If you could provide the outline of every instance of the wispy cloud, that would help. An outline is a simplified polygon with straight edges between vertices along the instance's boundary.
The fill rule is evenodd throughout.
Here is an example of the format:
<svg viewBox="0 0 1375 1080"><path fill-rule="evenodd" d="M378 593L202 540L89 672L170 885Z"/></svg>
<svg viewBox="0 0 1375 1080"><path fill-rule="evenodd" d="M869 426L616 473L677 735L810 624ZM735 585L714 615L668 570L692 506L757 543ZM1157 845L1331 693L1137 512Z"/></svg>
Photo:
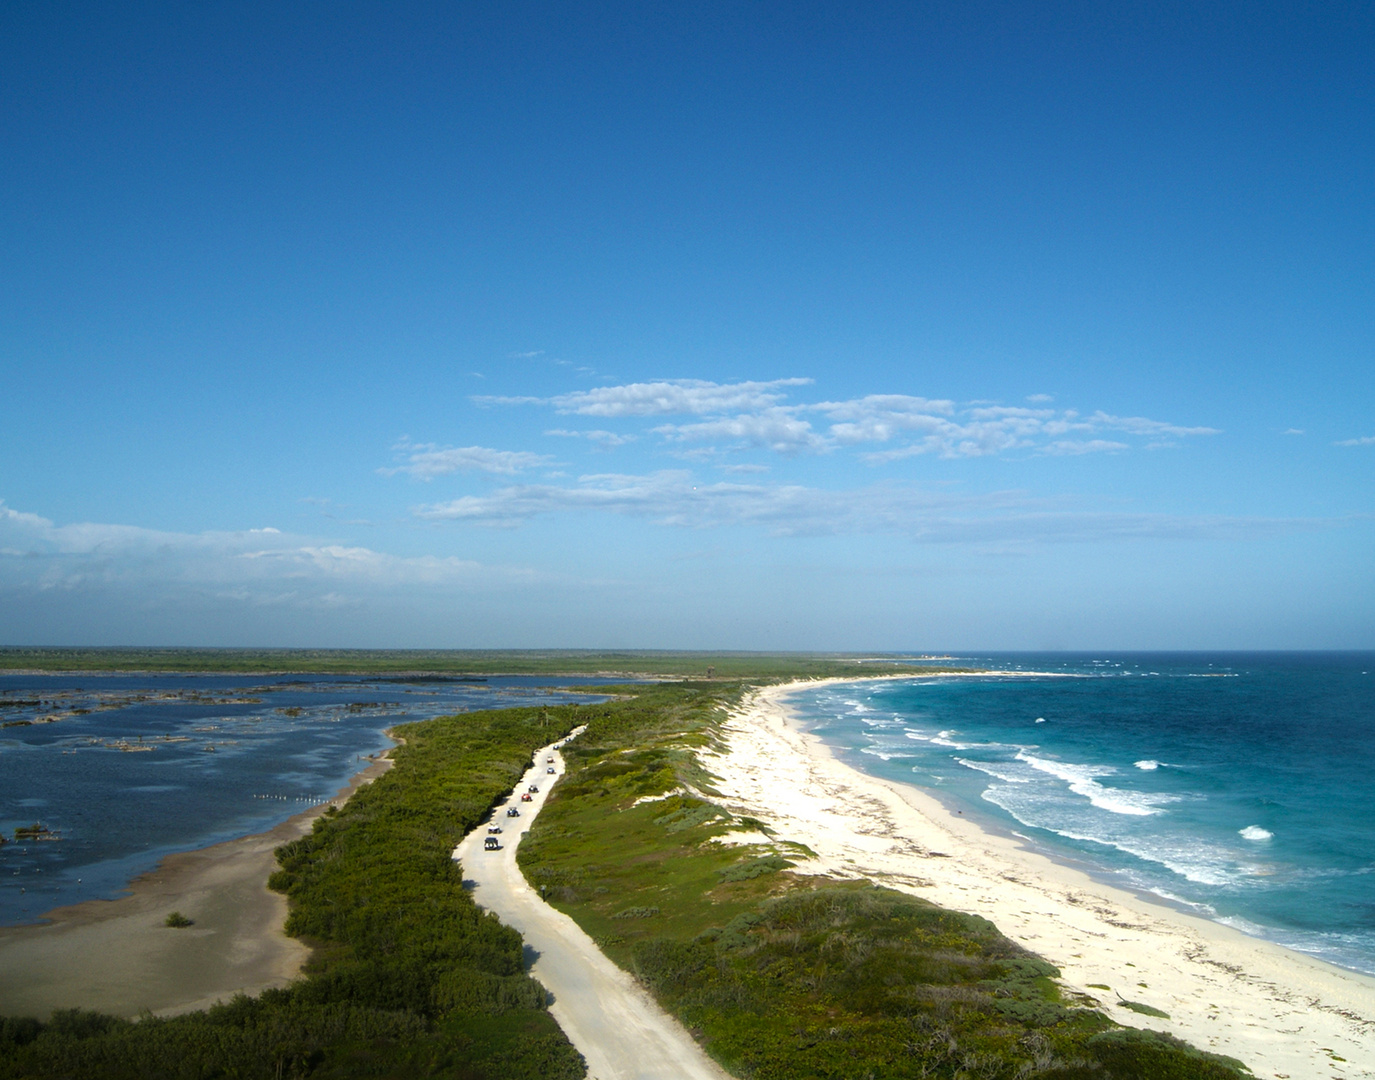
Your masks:
<svg viewBox="0 0 1375 1080"><path fill-rule="evenodd" d="M483 405L548 405L563 414L605 417L636 417L670 415L709 415L767 408L784 398L783 388L810 384L813 380L806 378L792 378L763 382L746 382L723 384L702 380L687 379L627 384L574 392L549 398L480 396L472 399Z"/></svg>
<svg viewBox="0 0 1375 1080"><path fill-rule="evenodd" d="M1203 426L1182 426L1141 417L1118 417L1099 411L1088 418L1088 423L1104 429L1115 430L1137 435L1166 435L1180 437L1218 435L1221 429Z"/></svg>
<svg viewBox="0 0 1375 1080"><path fill-rule="evenodd" d="M228 597L293 599L314 604L330 594L340 599L352 590L381 591L410 587L483 588L495 582L526 581L535 575L520 567L497 567L465 559L432 555L403 556L286 533L274 527L195 533L180 533L107 523L58 524L35 514L16 511L0 502L0 589L67 590L120 585L139 587L152 594L184 591Z"/></svg>
<svg viewBox="0 0 1375 1080"><path fill-rule="evenodd" d="M708 441L715 442L723 440L746 447L765 447L781 454L789 455L806 451L823 452L831 448L826 439L814 432L809 422L798 417L792 409L768 408L756 413L714 419L691 424L658 426L652 430L670 442Z"/></svg>
<svg viewBox="0 0 1375 1080"><path fill-rule="evenodd" d="M1138 538L1194 539L1253 536L1297 529L1332 527L1333 522L1290 519L1108 512L1073 507L1011 491L969 496L931 491L903 484L877 484L858 489L832 490L800 485L775 485L724 482L701 484L687 471L666 470L643 475L603 474L583 476L574 485L513 485L484 496L471 496L414 508L415 516L425 520L512 528L541 515L597 513L643 518L668 526L703 529L726 526L756 527L778 536L896 533L924 542L1007 541L1087 541Z"/></svg>
<svg viewBox="0 0 1375 1080"><path fill-rule="evenodd" d="M1339 441L1334 445L1346 447L1351 447L1375 445L1375 436L1364 436Z"/></svg>
<svg viewBox="0 0 1375 1080"><path fill-rule="evenodd" d="M1290 428L1280 433L1286 436L1301 436L1306 434L1305 429Z"/></svg>
<svg viewBox="0 0 1375 1080"><path fill-rule="evenodd" d="M1009 406L986 400L959 405L950 400L900 394L877 394L844 400L808 403L786 401L789 392L811 384L809 379L793 378L759 382L718 383L701 380L669 380L612 386L551 397L485 397L473 399L484 405L541 405L565 414L610 418L691 417L687 421L661 423L650 430L670 445L674 456L696 460L750 448L766 448L781 455L820 454L862 447L862 459L876 466L922 455L950 458L986 457L1016 452L1048 456L1120 453L1134 448L1126 439L1147 439L1147 450L1172 445L1172 440L1219 434L1215 427L1182 425L1140 416L1120 416L1101 410L1085 415L1075 410L1050 408L1050 395L1031 395L1026 406Z"/></svg>
<svg viewBox="0 0 1375 1080"><path fill-rule="evenodd" d="M1130 449L1128 444L1116 441L1096 439L1094 440L1056 440L1042 447L1039 452L1048 456L1071 456L1096 453L1116 453Z"/></svg>
<svg viewBox="0 0 1375 1080"><path fill-rule="evenodd" d="M439 476L460 472L475 472L503 475L511 475L552 462L552 457L524 451L506 451L477 446L461 447L442 447L432 443L426 444L401 443L394 448L406 461L399 466L379 468L377 472L383 475L409 474L414 478L427 481Z"/></svg>
<svg viewBox="0 0 1375 1080"><path fill-rule="evenodd" d="M585 431L558 429L544 431L545 436L585 439L604 448L613 448L636 441L636 436L619 434L603 430L591 430Z"/></svg>

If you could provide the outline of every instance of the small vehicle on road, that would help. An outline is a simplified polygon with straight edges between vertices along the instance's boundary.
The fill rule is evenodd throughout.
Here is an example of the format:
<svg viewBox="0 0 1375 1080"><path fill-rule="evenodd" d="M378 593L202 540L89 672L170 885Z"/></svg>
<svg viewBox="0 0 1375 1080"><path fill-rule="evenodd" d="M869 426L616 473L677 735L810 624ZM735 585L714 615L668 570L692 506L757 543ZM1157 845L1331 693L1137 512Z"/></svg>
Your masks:
<svg viewBox="0 0 1375 1080"><path fill-rule="evenodd" d="M553 756L549 756L548 758L547 756L547 763L549 764L553 764L555 760Z"/></svg>
<svg viewBox="0 0 1375 1080"><path fill-rule="evenodd" d="M511 806L506 811L506 815L509 817L518 817L521 816L517 807Z"/></svg>
<svg viewBox="0 0 1375 1080"><path fill-rule="evenodd" d="M500 834L503 830L497 825L490 825L487 829L488 834Z"/></svg>
<svg viewBox="0 0 1375 1080"><path fill-rule="evenodd" d="M547 774L555 774L556 771L554 767L551 766L547 768Z"/></svg>
<svg viewBox="0 0 1375 1080"><path fill-rule="evenodd" d="M539 790L537 785L531 784L527 790L531 793L538 793Z"/></svg>
<svg viewBox="0 0 1375 1080"><path fill-rule="evenodd" d="M494 836L488 836L485 838L484 847L485 850L500 850L500 845L499 840Z"/></svg>
<svg viewBox="0 0 1375 1080"><path fill-rule="evenodd" d="M521 795L521 801L526 802L532 802L532 796L528 792Z"/></svg>

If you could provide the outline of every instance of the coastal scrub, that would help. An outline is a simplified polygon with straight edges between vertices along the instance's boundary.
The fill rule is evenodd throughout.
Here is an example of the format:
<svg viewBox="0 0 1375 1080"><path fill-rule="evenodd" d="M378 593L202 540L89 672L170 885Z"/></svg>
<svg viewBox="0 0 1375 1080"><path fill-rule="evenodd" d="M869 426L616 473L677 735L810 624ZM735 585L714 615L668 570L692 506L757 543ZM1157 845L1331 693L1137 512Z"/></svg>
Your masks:
<svg viewBox="0 0 1375 1080"><path fill-rule="evenodd" d="M581 712L589 729L563 748L568 771L517 852L528 880L585 929L612 959L637 976L725 1068L737 1076L764 1080L937 1077L997 1080L1236 1080L1246 1074L1240 1063L1200 1051L1165 1034L1122 1029L1086 1000L1061 990L1056 969L999 933L992 924L871 883L796 872L811 853L715 803L711 778L694 751L714 745L722 709L738 700L742 687L686 685L651 687Z"/></svg>
<svg viewBox="0 0 1375 1080"><path fill-rule="evenodd" d="M279 849L280 869L269 882L291 899L288 929L315 947L305 977L291 986L181 1017L126 1020L78 1009L56 1012L46 1023L22 1018L0 1019L0 1080L47 1077L101 1080L318 1077L448 1077L457 1080L578 1080L586 1074L582 1060L547 1011L545 991L524 972L521 935L478 909L462 886L461 869L450 857L453 846L511 790L535 749L574 725L575 712L526 708L446 717L396 728L395 767L317 820L310 834Z"/></svg>

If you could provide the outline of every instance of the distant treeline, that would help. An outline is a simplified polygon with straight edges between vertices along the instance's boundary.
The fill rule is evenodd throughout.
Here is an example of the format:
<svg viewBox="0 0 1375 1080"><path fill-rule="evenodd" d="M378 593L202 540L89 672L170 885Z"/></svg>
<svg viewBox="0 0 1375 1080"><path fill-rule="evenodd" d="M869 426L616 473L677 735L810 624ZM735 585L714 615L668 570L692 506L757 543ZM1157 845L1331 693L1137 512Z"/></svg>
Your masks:
<svg viewBox="0 0 1375 1080"><path fill-rule="evenodd" d="M477 908L463 887L451 849L517 781L537 748L559 737L577 722L575 707L549 711L526 708L464 715L399 726L395 768L356 793L341 810L318 819L312 833L278 850L281 868L269 882L292 900L288 929L315 947L307 976L289 988L237 999L204 1012L168 1019L146 1017L135 1022L78 1010L57 1013L48 1021L0 1019L0 1079L205 1080L216 1078L448 1077L457 1080L578 1080L586 1074L582 1060L545 1009L546 992L523 971L523 944L519 934Z"/></svg>
<svg viewBox="0 0 1375 1080"><path fill-rule="evenodd" d="M423 672L482 675L571 675L575 674L766 679L880 674L911 670L911 664L899 657L883 659L854 655L818 653L787 653L554 650L395 650L111 648L30 648L0 648L0 670L67 671L120 671L361 674Z"/></svg>

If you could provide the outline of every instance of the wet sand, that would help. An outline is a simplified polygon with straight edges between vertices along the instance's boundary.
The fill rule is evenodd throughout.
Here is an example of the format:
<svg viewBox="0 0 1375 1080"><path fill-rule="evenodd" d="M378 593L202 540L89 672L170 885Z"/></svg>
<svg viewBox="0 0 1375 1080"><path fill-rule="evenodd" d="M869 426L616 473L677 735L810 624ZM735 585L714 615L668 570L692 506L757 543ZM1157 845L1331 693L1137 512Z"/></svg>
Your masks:
<svg viewBox="0 0 1375 1080"><path fill-rule="evenodd" d="M287 898L266 888L267 877L277 868L273 853L278 846L304 835L329 805L342 805L358 788L385 772L392 764L386 756L359 773L332 800L299 813L270 831L165 858L155 869L130 882L131 895L117 900L94 900L52 910L43 925L0 928L0 1015L48 1016L54 1009L80 1007L130 1018L146 1010L159 1015L172 1015L203 1008L241 993L253 994L292 982L309 956L309 948L282 933L287 913ZM163 923L173 910L194 921L191 927L172 929Z"/></svg>

